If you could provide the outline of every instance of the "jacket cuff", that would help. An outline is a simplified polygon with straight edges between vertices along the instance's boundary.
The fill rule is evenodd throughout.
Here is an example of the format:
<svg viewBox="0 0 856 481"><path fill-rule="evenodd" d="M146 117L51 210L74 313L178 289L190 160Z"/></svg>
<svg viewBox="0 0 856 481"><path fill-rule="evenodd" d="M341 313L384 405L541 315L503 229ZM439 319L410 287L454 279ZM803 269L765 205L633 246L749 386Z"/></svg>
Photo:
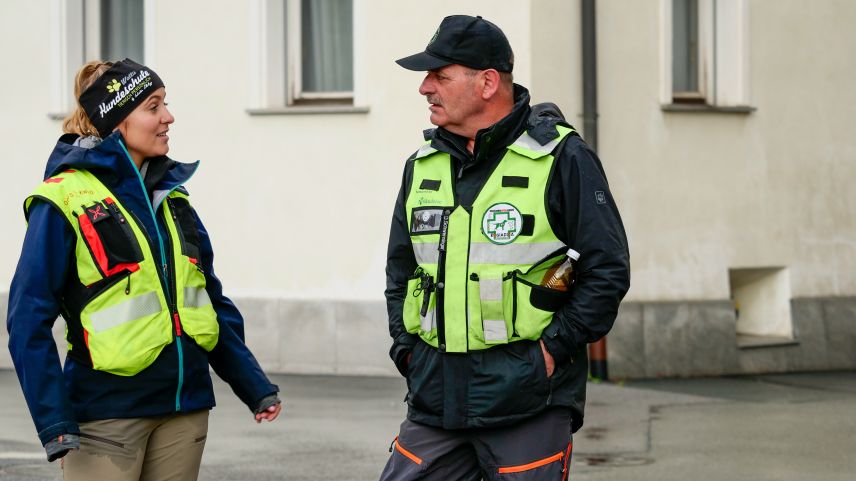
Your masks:
<svg viewBox="0 0 856 481"><path fill-rule="evenodd" d="M40 431L38 435L43 446L59 437L61 435L71 434L78 435L80 432L79 427L76 422L63 421L50 426Z"/></svg>
<svg viewBox="0 0 856 481"><path fill-rule="evenodd" d="M406 377L408 368L406 360L409 353L411 353L416 343L420 339L415 335L406 333L401 335L393 341L393 344L390 349L390 356L399 372L402 376Z"/></svg>
<svg viewBox="0 0 856 481"><path fill-rule="evenodd" d="M254 414L259 414L265 411L270 407L282 403L276 392L275 392L266 396L256 403L256 407L252 410Z"/></svg>
<svg viewBox="0 0 856 481"><path fill-rule="evenodd" d="M51 462L63 457L67 454L69 450L75 449L79 449L80 445L79 435L73 434L65 434L56 438L50 441L44 445L48 461Z"/></svg>
<svg viewBox="0 0 856 481"><path fill-rule="evenodd" d="M570 351L561 335L561 329L557 322L553 321L542 333L541 339L544 343L545 347L552 357L557 365L563 365L568 363L570 359Z"/></svg>

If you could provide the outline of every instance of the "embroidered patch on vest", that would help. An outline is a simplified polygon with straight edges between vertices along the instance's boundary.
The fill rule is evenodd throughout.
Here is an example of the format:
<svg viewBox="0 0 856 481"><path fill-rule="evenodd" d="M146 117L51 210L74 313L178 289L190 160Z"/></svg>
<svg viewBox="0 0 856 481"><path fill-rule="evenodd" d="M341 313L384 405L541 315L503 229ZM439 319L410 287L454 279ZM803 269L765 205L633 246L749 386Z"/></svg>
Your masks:
<svg viewBox="0 0 856 481"><path fill-rule="evenodd" d="M519 210L509 203L499 203L491 206L485 213L482 220L482 233L492 242L498 244L508 244L513 242L522 232L522 216Z"/></svg>
<svg viewBox="0 0 856 481"><path fill-rule="evenodd" d="M440 232L441 220L444 208L438 207L413 208L410 229L411 234L417 235L424 234L436 234Z"/></svg>

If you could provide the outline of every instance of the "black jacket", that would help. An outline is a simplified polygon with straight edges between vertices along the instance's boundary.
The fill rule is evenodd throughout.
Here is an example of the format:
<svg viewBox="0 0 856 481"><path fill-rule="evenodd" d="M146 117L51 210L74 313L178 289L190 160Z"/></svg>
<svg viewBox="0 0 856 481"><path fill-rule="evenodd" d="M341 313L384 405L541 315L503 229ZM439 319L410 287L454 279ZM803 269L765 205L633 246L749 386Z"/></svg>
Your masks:
<svg viewBox="0 0 856 481"><path fill-rule="evenodd" d="M398 369L408 380L408 418L416 422L451 429L506 425L536 414L550 406L566 406L572 408L574 432L582 426L588 365L586 345L603 337L611 329L621 300L629 287L629 254L624 229L599 159L578 135L570 135L553 151L556 159L547 192L548 219L558 238L581 254L573 294L542 334L542 339L556 362L556 371L548 380L539 342L521 341L464 354L442 353L405 331L402 318L407 279L417 267L409 235L409 225L405 210L405 198L412 182L413 156L407 161L392 220L386 269L387 283L386 295L390 333L393 339L390 354ZM455 190L458 205L470 205L510 145L525 131L543 145L557 137L556 124L567 125L555 104L541 104L530 107L528 90L515 84L515 104L510 114L489 128L478 131L472 155L466 149L466 139L439 128L426 131L425 137L434 149L451 154L456 169Z"/></svg>

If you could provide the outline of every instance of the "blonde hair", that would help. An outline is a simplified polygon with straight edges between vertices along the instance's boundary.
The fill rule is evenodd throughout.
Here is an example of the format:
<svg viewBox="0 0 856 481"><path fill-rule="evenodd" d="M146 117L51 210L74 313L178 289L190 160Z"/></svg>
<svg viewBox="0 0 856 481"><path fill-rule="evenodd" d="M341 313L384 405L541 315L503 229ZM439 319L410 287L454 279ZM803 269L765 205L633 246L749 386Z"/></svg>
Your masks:
<svg viewBox="0 0 856 481"><path fill-rule="evenodd" d="M78 71L75 78L74 92L75 100L79 98L82 92L92 85L98 78L112 66L112 62L96 61L90 61L83 65ZM62 129L64 133L71 133L83 136L100 136L98 131L91 122L78 100L75 101L77 105L74 111L69 114L63 121Z"/></svg>

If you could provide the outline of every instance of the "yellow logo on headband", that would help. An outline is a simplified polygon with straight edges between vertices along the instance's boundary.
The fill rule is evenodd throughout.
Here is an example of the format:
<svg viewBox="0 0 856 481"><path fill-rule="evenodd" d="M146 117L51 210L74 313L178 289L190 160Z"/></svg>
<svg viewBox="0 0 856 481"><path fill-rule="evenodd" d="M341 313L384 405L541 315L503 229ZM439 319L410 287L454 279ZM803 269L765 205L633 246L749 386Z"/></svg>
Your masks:
<svg viewBox="0 0 856 481"><path fill-rule="evenodd" d="M121 86L121 84L115 79L113 79L107 86L107 90L110 92L116 92L120 90Z"/></svg>

